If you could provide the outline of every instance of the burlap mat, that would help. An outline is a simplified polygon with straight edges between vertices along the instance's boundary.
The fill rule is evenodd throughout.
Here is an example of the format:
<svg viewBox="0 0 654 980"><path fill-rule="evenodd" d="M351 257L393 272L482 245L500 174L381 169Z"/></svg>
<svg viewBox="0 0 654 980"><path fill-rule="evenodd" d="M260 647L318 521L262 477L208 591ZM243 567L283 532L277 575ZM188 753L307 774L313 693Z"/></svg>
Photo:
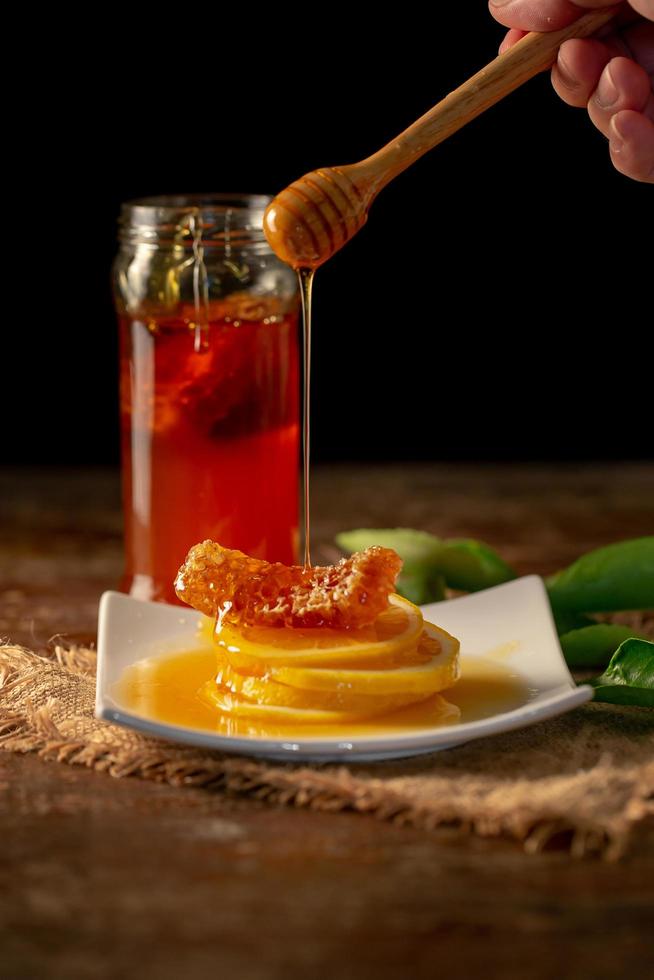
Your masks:
<svg viewBox="0 0 654 980"><path fill-rule="evenodd" d="M44 758L104 771L115 777L136 776L177 786L191 786L250 795L267 801L326 810L353 810L426 828L453 824L483 836L509 836L523 841L527 851L536 852L554 839L568 846L574 855L599 853L610 858L623 854L636 828L648 833L654 825L654 711L591 705L549 722L414 760L349 766L269 764L194 748L185 748L97 720L94 716L95 654L91 649L56 647L50 659L18 646L0 646L0 747L13 752L36 752Z"/></svg>

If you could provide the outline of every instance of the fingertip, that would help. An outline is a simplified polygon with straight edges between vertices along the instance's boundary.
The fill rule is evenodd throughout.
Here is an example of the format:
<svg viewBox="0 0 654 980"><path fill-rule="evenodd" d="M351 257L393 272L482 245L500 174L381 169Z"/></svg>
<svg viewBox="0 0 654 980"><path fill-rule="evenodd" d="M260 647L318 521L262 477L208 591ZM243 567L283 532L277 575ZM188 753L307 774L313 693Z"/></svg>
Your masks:
<svg viewBox="0 0 654 980"><path fill-rule="evenodd" d="M619 172L632 179L643 182L654 183L654 124L641 113L631 110L623 110L612 116L609 126L610 156L614 166Z"/></svg>
<svg viewBox="0 0 654 980"><path fill-rule="evenodd" d="M597 88L588 102L588 112L593 124L610 140L612 132L610 128L613 117L625 111L630 110L644 117L649 113L652 98L649 78L643 68L627 58L620 56L611 59L600 76Z"/></svg>
<svg viewBox="0 0 654 980"><path fill-rule="evenodd" d="M557 94L566 104L577 107L584 107L587 102L584 89L582 91L580 79L576 76L567 63L560 51L557 61L552 68L551 79L554 90Z"/></svg>
<svg viewBox="0 0 654 980"><path fill-rule="evenodd" d="M577 107L585 107L600 78L602 71L610 58L610 51L605 45L592 39L571 39L561 45L556 62L552 70L552 84L559 97L568 104Z"/></svg>
<svg viewBox="0 0 654 980"><path fill-rule="evenodd" d="M603 75L609 75L612 84L623 104L621 108L634 110L640 113L644 109L651 94L651 85L649 77L644 68L637 64L630 58L620 56L612 58L603 71Z"/></svg>

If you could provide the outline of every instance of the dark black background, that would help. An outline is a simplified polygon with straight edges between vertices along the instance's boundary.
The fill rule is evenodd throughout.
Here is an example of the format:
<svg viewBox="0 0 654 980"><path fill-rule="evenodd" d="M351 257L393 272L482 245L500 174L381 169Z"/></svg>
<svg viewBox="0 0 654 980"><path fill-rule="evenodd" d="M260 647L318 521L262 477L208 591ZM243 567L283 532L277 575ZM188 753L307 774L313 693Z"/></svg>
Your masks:
<svg viewBox="0 0 654 980"><path fill-rule="evenodd" d="M554 459L644 457L651 455L652 188L629 181L611 169L605 142L583 113L557 101L546 76L540 76L429 154L383 192L361 234L317 275L315 291L314 458ZM124 13L112 23L91 25L87 35L71 34L40 62L39 83L18 115L17 132L25 189L10 189L20 213L14 231L26 243L15 249L4 285L15 307L5 325L3 458L8 462L103 463L118 460L116 332L109 292L118 203L143 194L222 191L274 192L316 166L353 162L375 150L493 57L503 32L481 5L466 4L457 16L437 11L426 20L422 6L395 8L392 16L337 8L303 12L291 7L268 13L189 8L183 19L152 10L153 23L138 26Z"/></svg>

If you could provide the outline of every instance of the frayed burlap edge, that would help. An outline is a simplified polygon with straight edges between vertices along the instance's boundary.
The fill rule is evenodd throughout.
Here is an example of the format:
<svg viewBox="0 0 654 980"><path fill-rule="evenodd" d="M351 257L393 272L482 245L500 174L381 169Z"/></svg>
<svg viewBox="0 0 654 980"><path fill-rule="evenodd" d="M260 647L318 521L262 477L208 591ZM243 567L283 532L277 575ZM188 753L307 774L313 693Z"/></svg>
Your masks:
<svg viewBox="0 0 654 980"><path fill-rule="evenodd" d="M431 831L440 826L452 826L483 837L508 837L522 842L526 853L539 853L556 837L575 858L596 854L613 861L625 854L634 828L654 816L654 761L628 773L629 788L620 814L600 820L565 813L565 792L537 815L529 806L517 805L508 812L496 810L478 798L437 798L415 804L380 778L364 780L347 768L259 763L245 758L189 748L130 732L134 746L111 743L117 732L124 736L125 730L93 718L94 737L76 737L68 724L54 721L59 702L52 697L38 707L31 703L27 690L41 675L45 664L55 664L69 675L94 683L96 658L94 649L55 646L49 656L40 656L25 648L9 644L0 647L0 697L19 690L25 694L22 710L13 711L0 701L0 748L15 753L35 753L42 759L95 769L119 779L131 776L179 787L195 787L252 797L271 804L296 806L334 812L348 810ZM603 761L592 772L593 780L602 780Z"/></svg>

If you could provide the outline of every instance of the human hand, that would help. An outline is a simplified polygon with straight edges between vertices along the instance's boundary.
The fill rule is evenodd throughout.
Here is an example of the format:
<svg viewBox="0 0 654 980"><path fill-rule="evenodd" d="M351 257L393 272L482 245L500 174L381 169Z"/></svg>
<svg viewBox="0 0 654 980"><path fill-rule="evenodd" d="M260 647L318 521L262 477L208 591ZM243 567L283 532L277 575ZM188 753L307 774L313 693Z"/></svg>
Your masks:
<svg viewBox="0 0 654 980"><path fill-rule="evenodd" d="M556 63L552 69L552 83L557 94L569 105L587 108L591 121L608 139L612 162L618 171L638 181L654 183L654 22L654 0L629 0L635 15L598 38L568 40L561 46ZM559 30L581 16L585 9L610 6L614 0L515 0L489 0L490 13L509 30L500 48L505 51L530 31Z"/></svg>

